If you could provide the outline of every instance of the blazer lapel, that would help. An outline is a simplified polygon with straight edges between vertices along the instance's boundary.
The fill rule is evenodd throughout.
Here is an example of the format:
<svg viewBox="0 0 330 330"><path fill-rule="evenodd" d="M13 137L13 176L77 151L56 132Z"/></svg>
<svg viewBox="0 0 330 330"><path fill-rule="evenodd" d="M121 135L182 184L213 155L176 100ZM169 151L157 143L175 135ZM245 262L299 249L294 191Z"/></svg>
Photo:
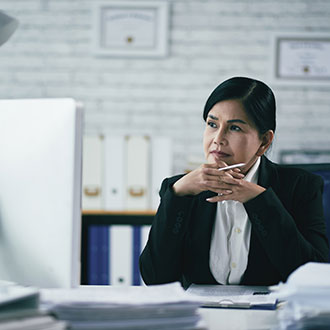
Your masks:
<svg viewBox="0 0 330 330"><path fill-rule="evenodd" d="M241 284L250 285L255 285L258 281L259 271L258 267L262 267L262 265L256 266L255 260L260 259L260 252L262 248L260 244L259 240L252 227L250 241L250 247L248 259L248 264L245 272L241 280ZM260 165L259 170L258 184L266 189L270 187L275 191L276 191L279 184L277 169L275 164L270 161L264 156L262 156Z"/></svg>

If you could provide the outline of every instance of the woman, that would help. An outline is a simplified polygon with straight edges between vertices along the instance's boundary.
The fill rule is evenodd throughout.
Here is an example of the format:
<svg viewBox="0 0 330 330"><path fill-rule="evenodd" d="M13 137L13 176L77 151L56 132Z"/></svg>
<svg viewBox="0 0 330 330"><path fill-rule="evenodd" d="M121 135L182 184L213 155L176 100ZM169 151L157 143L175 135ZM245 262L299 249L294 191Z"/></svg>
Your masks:
<svg viewBox="0 0 330 330"><path fill-rule="evenodd" d="M203 116L206 123L203 141L205 155L207 163L188 174L165 179L160 190L161 202L153 223L147 244L140 257L140 270L146 284L156 284L179 281L186 287L191 283L202 284L223 284L272 285L286 280L290 273L299 266L310 261L327 262L328 246L322 203L323 181L320 177L299 169L290 168L272 163L264 155L272 142L276 126L275 113L275 98L270 88L262 82L250 78L234 77L220 84L211 94L206 103ZM219 171L219 168L244 162L243 167Z"/></svg>

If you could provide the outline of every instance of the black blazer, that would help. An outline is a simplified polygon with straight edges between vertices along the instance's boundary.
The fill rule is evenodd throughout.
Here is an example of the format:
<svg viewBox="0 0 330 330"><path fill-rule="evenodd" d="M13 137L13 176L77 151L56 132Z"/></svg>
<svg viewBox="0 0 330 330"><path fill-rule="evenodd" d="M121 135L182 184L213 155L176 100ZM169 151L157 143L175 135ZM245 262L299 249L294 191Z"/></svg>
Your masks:
<svg viewBox="0 0 330 330"><path fill-rule="evenodd" d="M286 281L289 274L301 265L309 261L326 262L328 257L328 243L323 212L322 200L323 182L322 178L298 168L291 168L275 164L263 156L260 163L258 184L266 188L266 191L244 204L244 206L252 225L247 268L241 280L241 284L248 285L271 285ZM205 284L217 284L209 268L209 254L212 229L215 221L216 203L207 203L206 198L217 195L209 191L203 192L195 196L176 196L172 189L173 185L182 175L163 180L160 192L161 202L154 219L147 244L140 257L140 270L145 284L156 284L180 281L187 287L190 283Z"/></svg>

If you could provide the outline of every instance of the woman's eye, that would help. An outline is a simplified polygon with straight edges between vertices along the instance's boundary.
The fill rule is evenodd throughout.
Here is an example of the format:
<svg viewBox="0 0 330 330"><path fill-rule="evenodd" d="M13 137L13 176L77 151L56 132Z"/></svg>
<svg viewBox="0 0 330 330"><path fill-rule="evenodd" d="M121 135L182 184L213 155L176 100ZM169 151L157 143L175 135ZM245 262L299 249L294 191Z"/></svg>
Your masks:
<svg viewBox="0 0 330 330"><path fill-rule="evenodd" d="M207 125L213 128L216 128L218 126L213 122L209 121L208 123L207 121Z"/></svg>
<svg viewBox="0 0 330 330"><path fill-rule="evenodd" d="M241 131L241 128L239 126L233 125L230 127L230 130L235 131Z"/></svg>

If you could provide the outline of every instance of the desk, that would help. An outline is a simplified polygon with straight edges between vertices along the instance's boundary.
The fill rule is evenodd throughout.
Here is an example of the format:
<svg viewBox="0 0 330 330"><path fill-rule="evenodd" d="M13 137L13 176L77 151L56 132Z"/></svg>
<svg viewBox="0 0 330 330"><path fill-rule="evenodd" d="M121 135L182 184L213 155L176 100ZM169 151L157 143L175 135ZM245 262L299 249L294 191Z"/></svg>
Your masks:
<svg viewBox="0 0 330 330"><path fill-rule="evenodd" d="M269 330L277 324L277 311L265 310L257 310L235 309L204 308L200 308L200 312L209 330L265 330Z"/></svg>
<svg viewBox="0 0 330 330"><path fill-rule="evenodd" d="M198 311L204 321L207 330L269 330L278 324L277 316L278 310L255 310L251 309L209 308L199 308ZM101 291L108 286L100 286L84 285L79 287L84 289L94 288Z"/></svg>

